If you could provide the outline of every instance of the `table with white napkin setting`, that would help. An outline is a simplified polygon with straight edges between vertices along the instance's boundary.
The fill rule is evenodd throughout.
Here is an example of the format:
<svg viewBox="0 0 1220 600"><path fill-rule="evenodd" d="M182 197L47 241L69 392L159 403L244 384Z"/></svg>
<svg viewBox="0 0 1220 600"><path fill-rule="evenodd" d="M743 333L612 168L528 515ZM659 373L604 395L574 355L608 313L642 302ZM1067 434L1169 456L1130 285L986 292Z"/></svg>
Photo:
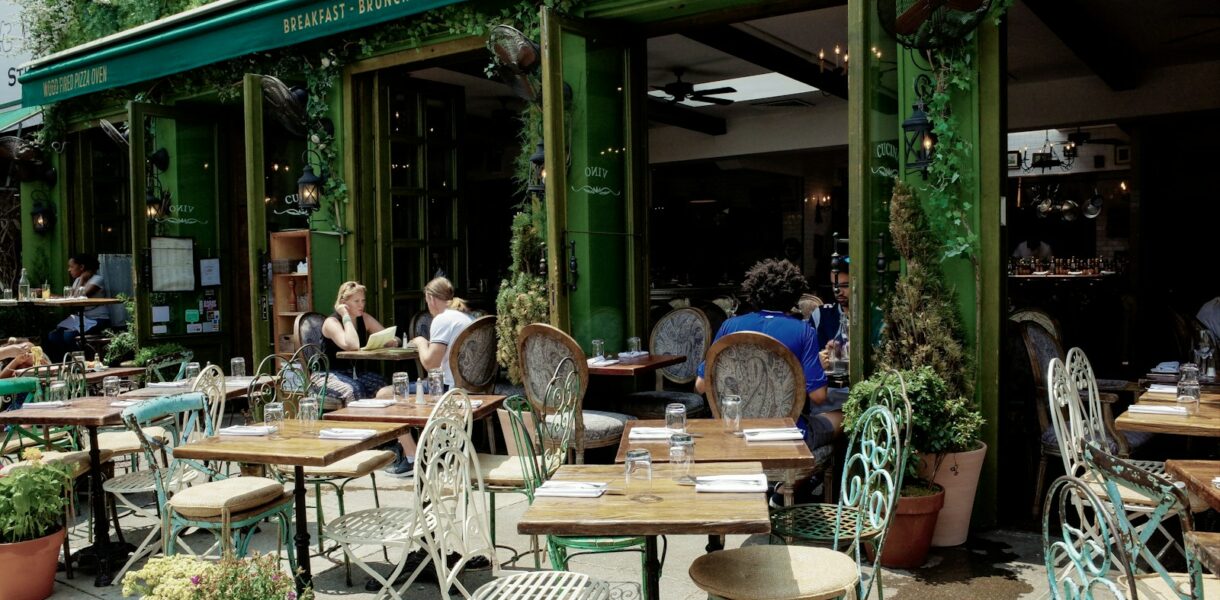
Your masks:
<svg viewBox="0 0 1220 600"><path fill-rule="evenodd" d="M70 406L70 402L60 401L46 401L42 402L32 402L23 404L21 408L48 409L53 409L64 408Z"/></svg>
<svg viewBox="0 0 1220 600"><path fill-rule="evenodd" d="M535 497L541 497L545 496L556 497L585 498L594 498L599 497L607 491L609 485L605 482L591 482L548 480L535 490Z"/></svg>
<svg viewBox="0 0 1220 600"><path fill-rule="evenodd" d="M685 433L680 430L661 427L650 427L639 426L632 427L628 435L629 440L638 440L642 441L651 440L669 440L672 435L679 433Z"/></svg>
<svg viewBox="0 0 1220 600"><path fill-rule="evenodd" d="M1174 384L1151 384L1148 389L1148 392L1156 393L1175 394L1177 393L1177 386Z"/></svg>
<svg viewBox="0 0 1220 600"><path fill-rule="evenodd" d="M617 364L621 361L616 359L612 359L601 356L597 357L588 358L587 361L588 366L595 367L607 366Z"/></svg>
<svg viewBox="0 0 1220 600"><path fill-rule="evenodd" d="M752 442L777 441L789 441L804 440L804 434L800 429L793 427L785 427L783 428L766 428L744 429L742 433L747 441Z"/></svg>
<svg viewBox="0 0 1220 600"><path fill-rule="evenodd" d="M391 399L361 399L348 402L346 405L347 408L385 408L396 404L397 402Z"/></svg>
<svg viewBox="0 0 1220 600"><path fill-rule="evenodd" d="M170 382L150 382L146 384L146 387L153 388L178 388L185 387L191 382L187 381L172 381Z"/></svg>
<svg viewBox="0 0 1220 600"><path fill-rule="evenodd" d="M636 352L628 351L620 352L617 357L621 360L627 360L638 359L643 358L649 356L649 351L644 350L634 351Z"/></svg>
<svg viewBox="0 0 1220 600"><path fill-rule="evenodd" d="M1146 404L1133 404L1128 409L1128 413L1147 414L1153 414L1179 416L1188 416L1188 409L1184 406L1174 406Z"/></svg>
<svg viewBox="0 0 1220 600"><path fill-rule="evenodd" d="M695 478L695 487L697 492L737 493L766 492L768 488L766 476L760 472L756 474L735 474L699 476Z"/></svg>
<svg viewBox="0 0 1220 600"><path fill-rule="evenodd" d="M220 435L243 436L262 436L269 435L277 430L275 426L261 425L236 425L223 428L217 431Z"/></svg>
<svg viewBox="0 0 1220 600"><path fill-rule="evenodd" d="M139 400L117 400L109 403L109 406L116 407L124 408L133 406L139 403Z"/></svg>
<svg viewBox="0 0 1220 600"><path fill-rule="evenodd" d="M362 440L374 436L377 432L371 429L337 428L327 428L320 431L318 437L321 439L346 440Z"/></svg>

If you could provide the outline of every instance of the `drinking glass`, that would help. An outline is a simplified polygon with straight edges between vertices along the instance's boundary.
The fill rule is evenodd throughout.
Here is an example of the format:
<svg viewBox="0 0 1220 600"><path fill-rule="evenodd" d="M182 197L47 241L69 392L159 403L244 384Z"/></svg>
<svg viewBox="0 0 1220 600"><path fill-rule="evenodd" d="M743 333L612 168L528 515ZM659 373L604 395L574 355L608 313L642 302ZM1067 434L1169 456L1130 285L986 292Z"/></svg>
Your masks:
<svg viewBox="0 0 1220 600"><path fill-rule="evenodd" d="M439 401L439 399L445 392L444 374L442 369L433 369L428 372L429 384L429 394L434 396L433 401Z"/></svg>
<svg viewBox="0 0 1220 600"><path fill-rule="evenodd" d="M72 286L64 286L63 289L62 298L69 299L74 297L73 290Z"/></svg>
<svg viewBox="0 0 1220 600"><path fill-rule="evenodd" d="M720 410L723 422L724 431L737 435L741 434L742 430L741 424L742 410L742 402L740 396L734 395L725 395L720 402Z"/></svg>
<svg viewBox="0 0 1220 600"><path fill-rule="evenodd" d="M58 401L63 402L69 400L68 386L67 382L58 381L51 383L48 393L48 401Z"/></svg>
<svg viewBox="0 0 1220 600"><path fill-rule="evenodd" d="M410 377L408 373L404 372L396 372L392 374L393 398L394 402L404 403L409 400L410 388Z"/></svg>
<svg viewBox="0 0 1220 600"><path fill-rule="evenodd" d="M230 375L233 377L245 377L246 373L246 365L243 357L235 357L231 359L230 366Z"/></svg>
<svg viewBox="0 0 1220 600"><path fill-rule="evenodd" d="M1195 351L1196 357L1196 362L1199 368L1200 380L1210 382L1215 380L1215 368L1214 349L1209 331L1200 331L1199 342Z"/></svg>
<svg viewBox="0 0 1220 600"><path fill-rule="evenodd" d="M693 460L694 450L694 442L691 435L685 433L671 434L669 445L669 461L671 469L671 478L675 481L686 481L690 479L690 471Z"/></svg>
<svg viewBox="0 0 1220 600"><path fill-rule="evenodd" d="M1180 366L1180 379L1177 386L1177 402L1185 404L1189 414L1197 414L1200 397L1199 370L1195 364L1191 363L1187 363Z"/></svg>
<svg viewBox="0 0 1220 600"><path fill-rule="evenodd" d="M650 494L652 485L652 468L650 452L646 449L632 449L627 452L625 463L626 492L629 498L636 499Z"/></svg>
<svg viewBox="0 0 1220 600"><path fill-rule="evenodd" d="M317 399L312 397L304 397L299 401L298 416L303 433L310 436L318 434L319 416L319 403Z"/></svg>
<svg viewBox="0 0 1220 600"><path fill-rule="evenodd" d="M121 379L117 376L106 376L103 381L103 387L104 395L111 398L119 396L120 392L120 385Z"/></svg>
<svg viewBox="0 0 1220 600"><path fill-rule="evenodd" d="M633 354L637 354L641 352L641 337L629 337L627 341L629 353Z"/></svg>
<svg viewBox="0 0 1220 600"><path fill-rule="evenodd" d="M605 341L602 339L593 339L591 343L592 351L592 356L596 358L600 358L604 356L605 345Z"/></svg>
<svg viewBox="0 0 1220 600"><path fill-rule="evenodd" d="M265 425L275 428L270 435L271 438L280 438L280 432L283 428L285 415L284 410L284 406L282 402L269 402L264 407L263 412Z"/></svg>
<svg viewBox="0 0 1220 600"><path fill-rule="evenodd" d="M192 381L197 378L200 373L200 364L197 362L189 362L186 367L185 378Z"/></svg>
<svg viewBox="0 0 1220 600"><path fill-rule="evenodd" d="M666 428L672 431L686 432L686 406L680 403L671 403L666 406L665 411Z"/></svg>
<svg viewBox="0 0 1220 600"><path fill-rule="evenodd" d="M11 288L4 288L2 292L4 300L9 301L13 300L13 292Z"/></svg>

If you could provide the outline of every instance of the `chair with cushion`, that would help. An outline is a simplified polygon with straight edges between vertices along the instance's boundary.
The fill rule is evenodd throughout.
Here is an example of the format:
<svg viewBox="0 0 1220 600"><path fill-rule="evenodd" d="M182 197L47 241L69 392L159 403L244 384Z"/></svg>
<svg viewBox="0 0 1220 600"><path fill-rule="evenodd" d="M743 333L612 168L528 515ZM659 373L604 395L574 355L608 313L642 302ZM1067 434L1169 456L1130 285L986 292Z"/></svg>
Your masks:
<svg viewBox="0 0 1220 600"><path fill-rule="evenodd" d="M689 574L694 584L714 598L729 600L817 600L835 598L866 600L875 589L881 595L879 559L892 521L906 453L894 416L883 402L866 408L857 421L849 443L849 457L844 469L840 502L834 516L830 548L782 545L751 546L709 553L696 558L690 567Z"/></svg>
<svg viewBox="0 0 1220 600"><path fill-rule="evenodd" d="M719 399L727 395L738 395L741 399L742 419L773 418L787 417L797 421L807 402L806 384L802 365L787 347L773 337L757 332L736 332L718 339L708 351L705 372L707 384L708 404L714 418L720 418ZM831 475L826 477L823 486L824 503L830 503L833 497L834 449L832 444L813 449L815 460L814 473L820 472ZM769 479L780 479L782 475L770 474ZM793 490L785 490L786 497L790 498Z"/></svg>
<svg viewBox="0 0 1220 600"><path fill-rule="evenodd" d="M202 463L175 457L173 450L144 435L144 426L170 417L181 426L181 439L195 439L213 435L207 397L198 391L173 396L150 399L124 409L122 417L128 428L139 436L147 464L154 466L150 470L158 504L161 508L163 549L166 556L175 554L181 532L189 528L206 529L214 534L221 554L245 556L256 525L265 520L273 518L279 521L279 542L286 547L291 568L295 570L296 562L291 541L293 498L277 480L260 477L239 477L227 478ZM191 469L212 480L181 489L177 483ZM164 464L156 459L163 451L168 456Z"/></svg>
<svg viewBox="0 0 1220 600"><path fill-rule="evenodd" d="M65 401L87 395L87 388L82 365L74 361L66 361L62 363L37 366L25 370L22 377L13 379L6 385L13 400L27 404L48 401ZM0 446L7 452L14 451L27 446L36 446L51 450L64 451L76 450L81 447L78 441L77 429L73 427L13 425L8 426L3 442ZM34 381L35 390L30 391L30 380Z"/></svg>
<svg viewBox="0 0 1220 600"><path fill-rule="evenodd" d="M658 370L656 376L656 389L629 394L620 406L625 412L642 419L663 419L666 405L672 403L684 404L688 417L701 417L707 414L707 405L702 395L693 391L697 367L702 361L713 334L707 317L700 309L687 307L671 311L658 320L652 331L649 346L650 353L654 355L681 355L687 357L684 362ZM666 383L687 387L683 389L664 389Z"/></svg>
<svg viewBox="0 0 1220 600"><path fill-rule="evenodd" d="M43 446L49 441L63 442L68 436L66 431L59 431L52 434L11 426L6 431L0 449L0 459L6 462L20 459L20 452L28 447ZM12 409L27 401L35 401L41 392L39 378L32 377L15 377L0 380L0 411Z"/></svg>
<svg viewBox="0 0 1220 600"><path fill-rule="evenodd" d="M499 373L499 367L496 359L497 341L495 329L496 316L484 316L474 320L455 338L450 349L450 362L456 387L474 394L491 393Z"/></svg>
<svg viewBox="0 0 1220 600"><path fill-rule="evenodd" d="M526 395L537 413L545 414L543 401L549 384L556 375L555 366L568 359L572 369L578 375L580 396L576 405L581 406L588 383L588 365L584 353L572 338L561 330L547 324L535 323L522 327L518 340L518 352L520 359ZM574 450L576 464L584 464L585 449L613 446L617 446L622 436L626 422L635 418L621 413L583 409L576 412Z"/></svg>
<svg viewBox="0 0 1220 600"><path fill-rule="evenodd" d="M147 380L151 382L164 382L179 381L185 377L186 368L193 358L193 352L188 350L166 354L150 361L145 365Z"/></svg>

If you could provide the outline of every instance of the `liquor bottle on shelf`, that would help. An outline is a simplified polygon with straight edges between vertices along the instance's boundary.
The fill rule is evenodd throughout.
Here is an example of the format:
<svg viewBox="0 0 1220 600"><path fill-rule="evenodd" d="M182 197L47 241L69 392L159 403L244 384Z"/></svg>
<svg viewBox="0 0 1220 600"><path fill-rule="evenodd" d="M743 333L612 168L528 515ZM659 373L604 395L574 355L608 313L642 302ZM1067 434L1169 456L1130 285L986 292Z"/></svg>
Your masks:
<svg viewBox="0 0 1220 600"><path fill-rule="evenodd" d="M295 280L290 279L289 282L290 291L287 300L289 312L297 312L298 308L297 303L296 284Z"/></svg>

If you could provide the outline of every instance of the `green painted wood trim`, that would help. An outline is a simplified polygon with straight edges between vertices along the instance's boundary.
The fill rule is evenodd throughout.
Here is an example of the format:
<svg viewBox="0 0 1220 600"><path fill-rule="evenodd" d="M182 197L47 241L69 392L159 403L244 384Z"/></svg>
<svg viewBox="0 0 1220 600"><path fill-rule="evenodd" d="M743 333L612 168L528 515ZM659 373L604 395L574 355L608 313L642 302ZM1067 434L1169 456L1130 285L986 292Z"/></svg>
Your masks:
<svg viewBox="0 0 1220 600"><path fill-rule="evenodd" d="M269 302L267 295L267 286L262 280L263 259L267 252L266 209L264 202L265 195L263 133L264 128L263 97L260 74L246 74L243 78L243 103L245 130L247 231L247 260L249 264L250 290L249 302L252 327L251 338L252 344L251 353L254 366L272 351L270 321L263 320L265 302Z"/></svg>
<svg viewBox="0 0 1220 600"><path fill-rule="evenodd" d="M849 102L848 145L849 195L848 216L849 253L853 256L864 257L864 240L868 229L869 167L870 163L868 105L860 100L871 97L871 80L863 76L864 60L849 62L848 97L857 100ZM848 0L848 54L860 57L867 56L869 12L874 4L868 0ZM852 270L853 285L849 290L849 310L851 323L865 323L863 306L877 300L870 295L872 274L869 269ZM871 359L870 344L849 344L849 380L862 381L867 370L865 362Z"/></svg>
<svg viewBox="0 0 1220 600"><path fill-rule="evenodd" d="M562 45L560 24L554 12L544 7L541 14L543 69L543 132L545 143L546 165L566 165L566 154L562 144L554 141L566 139L564 122ZM566 193L566 173L564 168L547 168L546 192L547 242L547 273L551 310L550 320L552 325L569 332L571 327L568 293L564 276L566 266L564 246L564 231L567 220Z"/></svg>
<svg viewBox="0 0 1220 600"><path fill-rule="evenodd" d="M151 282L144 279L145 252L148 248L148 217L144 200L146 192L146 166L145 159L147 155L144 136L137 134L143 131L142 126L134 125L144 123L146 105L134 102L127 103L128 121L134 134L129 137L129 160L131 201L132 269L132 283L135 299L135 314L128 317L135 320L138 344L142 345L150 338L150 324L144 315L148 302L148 291Z"/></svg>
<svg viewBox="0 0 1220 600"><path fill-rule="evenodd" d="M625 183L629 202L626 225L628 235L627 258L628 289L626 323L628 334L645 339L649 337L650 287L650 245L648 219L651 212L651 189L648 178L648 136L645 103L648 89L647 76L647 49L643 38L638 38L628 47L626 61L627 81L625 87L627 129L625 140L627 164Z"/></svg>

